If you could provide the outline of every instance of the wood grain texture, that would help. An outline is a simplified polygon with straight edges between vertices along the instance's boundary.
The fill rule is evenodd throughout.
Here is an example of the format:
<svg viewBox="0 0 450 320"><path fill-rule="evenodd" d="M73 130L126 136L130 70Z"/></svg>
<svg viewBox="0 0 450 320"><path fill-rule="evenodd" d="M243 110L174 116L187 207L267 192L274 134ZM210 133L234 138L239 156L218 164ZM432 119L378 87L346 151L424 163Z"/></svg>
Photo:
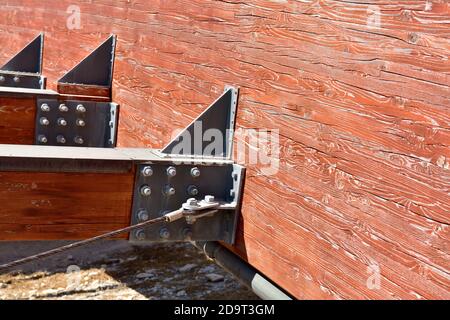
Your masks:
<svg viewBox="0 0 450 320"><path fill-rule="evenodd" d="M231 0L227 1L186 0L160 1L122 0L60 1L6 0L0 11L0 57L4 60L36 33L45 30L44 72L52 89L57 80L111 32L118 35L113 94L113 100L121 105L118 146L146 146L159 148L169 141L173 129L184 127L221 93L225 83L241 87L237 124L240 129L278 129L280 133L279 171L273 175L266 175L264 166L247 163L248 173L238 240L234 250L258 269L298 298L348 299L379 298L450 298L450 110L450 7L447 1L406 0L398 1L367 0L363 1L314 0L308 1ZM81 14L81 30L67 30L67 7L78 4ZM373 265L380 267L381 280L379 289L368 288L367 283ZM261 147L245 141L252 149Z"/></svg>
<svg viewBox="0 0 450 320"><path fill-rule="evenodd" d="M0 240L46 240L69 239L84 239L130 225L131 206L134 178L133 172L108 174L92 173L58 173L0 172L0 201L2 205L0 212ZM121 238L127 238L125 233Z"/></svg>
<svg viewBox="0 0 450 320"><path fill-rule="evenodd" d="M0 144L34 144L35 128L36 106L36 102L35 98L16 98L0 97Z"/></svg>

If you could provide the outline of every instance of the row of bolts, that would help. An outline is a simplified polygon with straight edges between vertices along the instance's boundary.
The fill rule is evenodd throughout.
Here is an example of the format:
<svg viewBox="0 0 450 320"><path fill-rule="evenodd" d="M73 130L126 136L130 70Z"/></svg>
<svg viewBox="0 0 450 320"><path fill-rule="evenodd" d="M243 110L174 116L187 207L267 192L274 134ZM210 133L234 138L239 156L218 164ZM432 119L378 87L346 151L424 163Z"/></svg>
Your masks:
<svg viewBox="0 0 450 320"><path fill-rule="evenodd" d="M18 76L14 76L13 80L15 83L19 83L20 82L20 78ZM0 83L2 83L6 81L6 78L4 76L0 76Z"/></svg>
<svg viewBox="0 0 450 320"><path fill-rule="evenodd" d="M86 108L82 104L76 105L76 112L83 114L86 112ZM48 126L51 122L45 117L41 117L38 122L43 126ZM66 139L63 135L59 135L56 137L57 143L64 144L66 143ZM67 126L67 121L63 118L58 118L56 123L60 126ZM45 135L39 135L37 140L41 143L46 143L49 141ZM50 112L50 106L45 103L41 105L41 112ZM69 111L68 107L64 104L60 104L58 108L60 112L67 112ZM84 139L77 135L74 139L75 143L80 145L84 143ZM83 128L86 124L83 119L76 119L76 125Z"/></svg>
<svg viewBox="0 0 450 320"><path fill-rule="evenodd" d="M137 213L138 218L141 222L149 220L149 215L146 209L139 209ZM141 195L146 197L151 195L151 189L148 185L144 185L140 187L139 191ZM175 188L167 184L163 190L165 195L169 196L174 195L176 191ZM145 177L153 176L153 171L150 166L146 166L141 170L141 174ZM191 184L187 189L187 193L191 196L197 196L199 191L197 187ZM166 228L162 228L159 233L161 238L166 239L170 238L170 231ZM171 166L166 169L166 173L168 177L174 177L177 172L175 167ZM197 166L190 169L190 175L194 178L200 177L200 171ZM192 232L190 228L185 228L182 232L184 238L189 238L192 236ZM136 238L139 240L145 240L145 232L142 230L138 230L136 233ZM197 202L196 198L191 198L186 201L193 206L193 201ZM214 196L206 196L205 199L207 201L214 201Z"/></svg>

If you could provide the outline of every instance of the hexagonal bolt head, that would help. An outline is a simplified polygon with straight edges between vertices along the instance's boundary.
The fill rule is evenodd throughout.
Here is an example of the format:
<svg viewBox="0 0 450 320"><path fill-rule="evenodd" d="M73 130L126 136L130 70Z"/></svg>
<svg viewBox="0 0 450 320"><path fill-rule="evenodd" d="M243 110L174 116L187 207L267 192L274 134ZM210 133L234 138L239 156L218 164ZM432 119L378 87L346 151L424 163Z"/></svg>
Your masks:
<svg viewBox="0 0 450 320"><path fill-rule="evenodd" d="M190 172L191 176L195 178L200 176L200 172L199 168L195 167L193 168L192 168Z"/></svg>
<svg viewBox="0 0 450 320"><path fill-rule="evenodd" d="M189 187L188 185L187 191L188 195L193 196L194 196L198 195L199 191L197 187L194 185L190 185Z"/></svg>
<svg viewBox="0 0 450 320"><path fill-rule="evenodd" d="M172 167L168 167L166 171L168 176L170 177L174 177L176 175L177 171L175 167L171 166Z"/></svg>
<svg viewBox="0 0 450 320"><path fill-rule="evenodd" d="M84 139L82 137L78 136L77 135L74 139L74 141L76 144L80 144L80 145L84 143Z"/></svg>
<svg viewBox="0 0 450 320"><path fill-rule="evenodd" d="M151 189L148 185L144 185L142 186L141 186L140 190L140 194L143 196L150 196L151 194Z"/></svg>
<svg viewBox="0 0 450 320"><path fill-rule="evenodd" d="M45 112L49 112L50 110L50 108L48 104L44 103L43 105L42 103L40 110L41 108L41 111Z"/></svg>
<svg viewBox="0 0 450 320"><path fill-rule="evenodd" d="M39 134L38 139L39 142L44 144L48 142L48 140L46 136L44 135L40 135Z"/></svg>
<svg viewBox="0 0 450 320"><path fill-rule="evenodd" d="M86 124L84 120L82 119L77 119L76 121L76 125L80 127L84 127Z"/></svg>
<svg viewBox="0 0 450 320"><path fill-rule="evenodd" d="M198 203L197 199L193 198L190 198L186 201L187 205L191 206L195 206L199 204Z"/></svg>
<svg viewBox="0 0 450 320"><path fill-rule="evenodd" d="M147 221L149 219L149 215L147 211L148 210L142 209L140 209L137 214L137 216L139 220L139 221L144 222L142 221Z"/></svg>
<svg viewBox="0 0 450 320"><path fill-rule="evenodd" d="M17 76L16 75L13 79L13 80L15 83L19 83L20 82L20 78Z"/></svg>
<svg viewBox="0 0 450 320"><path fill-rule="evenodd" d="M153 171L151 167L150 166L146 166L142 168L141 173L143 176L148 177L153 175Z"/></svg>
<svg viewBox="0 0 450 320"><path fill-rule="evenodd" d="M6 81L6 78L4 76L0 76L0 83L2 83Z"/></svg>
<svg viewBox="0 0 450 320"><path fill-rule="evenodd" d="M39 119L39 123L44 126L48 126L50 123L50 122L46 117L42 117Z"/></svg>
<svg viewBox="0 0 450 320"><path fill-rule="evenodd" d="M81 104L79 104L78 106L77 104L76 111L80 113L84 113L86 112L86 108Z"/></svg>
<svg viewBox="0 0 450 320"><path fill-rule="evenodd" d="M69 109L68 108L65 104L60 104L58 109L59 109L60 112L68 112Z"/></svg>
<svg viewBox="0 0 450 320"><path fill-rule="evenodd" d="M59 135L56 137L57 143L64 144L66 143L66 140L64 136L60 135Z"/></svg>
<svg viewBox="0 0 450 320"><path fill-rule="evenodd" d="M171 196L175 194L176 192L175 188L169 185L166 185L164 188L164 194L167 196Z"/></svg>
<svg viewBox="0 0 450 320"><path fill-rule="evenodd" d="M160 230L159 234L162 239L168 239L170 236L170 232L167 228L164 228L160 229Z"/></svg>
<svg viewBox="0 0 450 320"><path fill-rule="evenodd" d="M204 202L210 203L214 202L215 198L214 196L210 195L206 195L204 199L206 201Z"/></svg>
<svg viewBox="0 0 450 320"><path fill-rule="evenodd" d="M138 230L135 232L135 236L137 240L145 240L146 236L144 231L142 230Z"/></svg>
<svg viewBox="0 0 450 320"><path fill-rule="evenodd" d="M67 121L63 118L59 118L57 121L57 124L60 126L65 126L67 125Z"/></svg>

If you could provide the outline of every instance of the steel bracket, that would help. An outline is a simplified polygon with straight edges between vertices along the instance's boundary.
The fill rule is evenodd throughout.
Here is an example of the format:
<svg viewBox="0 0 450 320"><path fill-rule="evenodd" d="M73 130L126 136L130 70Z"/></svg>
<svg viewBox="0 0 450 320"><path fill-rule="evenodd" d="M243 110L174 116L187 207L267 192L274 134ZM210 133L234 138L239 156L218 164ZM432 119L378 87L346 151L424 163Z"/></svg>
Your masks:
<svg viewBox="0 0 450 320"><path fill-rule="evenodd" d="M36 89L44 89L46 84L46 79L41 75L42 71L42 61L43 53L44 35L41 33L14 56L4 65L0 69L0 87L14 87Z"/></svg>
<svg viewBox="0 0 450 320"><path fill-rule="evenodd" d="M119 106L115 103L71 100L47 99L37 99L36 121L35 144L39 145L93 147L111 148L115 146L116 142Z"/></svg>
<svg viewBox="0 0 450 320"><path fill-rule="evenodd" d="M78 64L65 74L62 78L58 80L58 91L61 93L78 95L83 94L86 92L99 92L91 95L102 95L111 96L114 63L116 42L116 35L112 35Z"/></svg>
<svg viewBox="0 0 450 320"><path fill-rule="evenodd" d="M142 163L137 166L133 198L132 219L131 223L134 224L162 216L168 212L181 208L188 198L194 198L199 200L208 196L213 196L215 201L229 204L229 206L223 206L206 215L201 215L194 219L190 216L170 223L151 226L138 230L130 234L130 240L134 242L148 242L214 240L234 244L237 223L240 207L245 169L239 165L227 163L217 164L204 164L198 163L184 164L174 163Z"/></svg>

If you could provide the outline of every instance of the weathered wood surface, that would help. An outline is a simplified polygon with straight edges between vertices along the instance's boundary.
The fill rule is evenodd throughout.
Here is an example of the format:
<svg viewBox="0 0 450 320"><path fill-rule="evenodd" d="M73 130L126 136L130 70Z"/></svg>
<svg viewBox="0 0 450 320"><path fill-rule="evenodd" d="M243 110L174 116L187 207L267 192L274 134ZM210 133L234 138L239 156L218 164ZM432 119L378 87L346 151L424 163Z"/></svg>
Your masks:
<svg viewBox="0 0 450 320"><path fill-rule="evenodd" d="M36 102L36 98L17 98L1 97L0 95L0 144L33 144L35 134Z"/></svg>
<svg viewBox="0 0 450 320"><path fill-rule="evenodd" d="M0 172L0 202L2 206L0 212L0 240L34 240L83 239L130 225L130 218L134 175L132 171L121 173L58 173ZM128 237L125 233L122 238Z"/></svg>
<svg viewBox="0 0 450 320"><path fill-rule="evenodd" d="M447 1L406 0L402 1L275 1L263 0L235 1L177 0L171 1L109 0L87 1L59 1L5 0L0 9L0 57L6 59L41 30L46 32L44 69L50 88L56 88L56 81L112 31L118 35L113 93L114 101L121 104L118 146L142 146L161 147L169 141L173 129L187 125L228 83L241 88L237 128L280 129L280 158L278 173L266 176L261 165L249 165L240 233L234 250L253 265L296 297L332 299L361 298L450 298L450 147L450 60L450 7ZM78 5L81 13L80 29L67 30L67 10L70 5ZM377 265L381 275L379 289L366 285Z"/></svg>

